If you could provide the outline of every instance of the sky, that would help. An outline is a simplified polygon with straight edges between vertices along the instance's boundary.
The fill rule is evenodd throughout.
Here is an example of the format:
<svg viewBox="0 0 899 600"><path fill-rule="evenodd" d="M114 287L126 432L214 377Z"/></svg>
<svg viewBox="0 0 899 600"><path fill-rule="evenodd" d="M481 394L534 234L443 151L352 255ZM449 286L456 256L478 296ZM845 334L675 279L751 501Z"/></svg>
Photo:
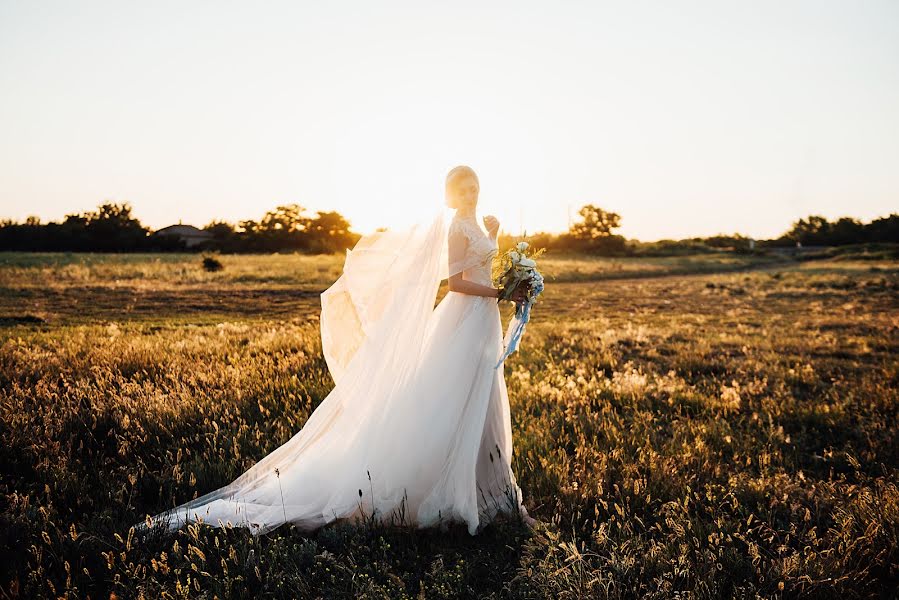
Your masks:
<svg viewBox="0 0 899 600"><path fill-rule="evenodd" d="M812 214L868 220L899 211L899 1L584 1L485 1L167 2L0 0L0 218L62 221L66 214L93 211L103 202L129 203L140 222L154 229L181 221L201 227L211 221L258 219L278 205L297 203L310 211L339 210L359 233L406 224L428 207L442 203L445 174L457 164L468 164L479 174L479 215L495 214L508 234L565 230L583 204L594 204L622 215L621 235L646 240L738 233L758 238L777 237L797 219Z"/></svg>

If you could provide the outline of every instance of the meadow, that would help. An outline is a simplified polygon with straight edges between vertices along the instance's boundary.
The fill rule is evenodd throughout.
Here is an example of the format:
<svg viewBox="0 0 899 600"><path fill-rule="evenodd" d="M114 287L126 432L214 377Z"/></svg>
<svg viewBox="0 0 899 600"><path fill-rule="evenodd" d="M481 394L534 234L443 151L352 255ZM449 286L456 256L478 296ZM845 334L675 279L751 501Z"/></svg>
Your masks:
<svg viewBox="0 0 899 600"><path fill-rule="evenodd" d="M137 537L128 527L146 517L227 483L295 433L333 386L321 353L318 324L319 294L339 275L343 256L260 255L222 256L223 271L205 272L197 254L1 254L0 262L0 598L164 598L213 597L306 598L894 598L899 584L899 361L899 264L894 261L816 260L719 254L671 258L603 259L584 256L544 256L547 286L518 352L505 362L514 437L513 467L530 514L541 522L533 532L514 520L498 520L474 538L460 525L445 531L338 522L309 534L286 527L256 539L243 530L193 526L170 536Z"/></svg>

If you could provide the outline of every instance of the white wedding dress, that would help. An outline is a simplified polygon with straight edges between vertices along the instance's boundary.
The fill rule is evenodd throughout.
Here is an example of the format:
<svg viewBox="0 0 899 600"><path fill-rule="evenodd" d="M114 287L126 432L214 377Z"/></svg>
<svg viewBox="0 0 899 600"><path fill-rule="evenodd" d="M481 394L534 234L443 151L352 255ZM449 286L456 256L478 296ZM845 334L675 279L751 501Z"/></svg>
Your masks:
<svg viewBox="0 0 899 600"><path fill-rule="evenodd" d="M494 368L502 353L502 327L496 299L449 291L434 309L440 280L460 271L465 279L491 286L491 262L498 249L473 217L449 217L449 209L442 209L434 218L402 231L386 231L363 237L347 255L343 274L322 296L322 346L335 386L296 435L229 485L154 517L174 529L189 521L249 527L259 534L289 522L306 531L335 520L367 517L425 527L461 521L474 536L500 512L528 516L510 464L513 450L509 403L502 367ZM466 248L451 265L447 245L452 238Z"/></svg>

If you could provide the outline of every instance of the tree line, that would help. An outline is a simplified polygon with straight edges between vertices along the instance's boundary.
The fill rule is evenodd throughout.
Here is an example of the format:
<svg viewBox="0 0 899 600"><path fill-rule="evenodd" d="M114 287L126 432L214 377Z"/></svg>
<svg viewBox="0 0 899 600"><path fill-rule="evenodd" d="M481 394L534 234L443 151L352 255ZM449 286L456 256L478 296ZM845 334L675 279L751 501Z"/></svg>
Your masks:
<svg viewBox="0 0 899 600"><path fill-rule="evenodd" d="M215 219L200 230L208 234L207 239L195 246L188 248L183 240L173 235L152 235L153 231L133 216L131 206L127 203L106 203L99 206L97 211L66 215L62 222L41 223L38 217L28 217L23 224L7 219L0 221L0 250L35 251L110 252L155 252L197 250L208 250L229 253L294 251L312 253L329 253L341 251L354 245L360 236L350 230L350 222L337 212L320 210L313 216L307 214L306 209L296 204L281 205L268 212L259 220L243 220L235 224Z"/></svg>
<svg viewBox="0 0 899 600"><path fill-rule="evenodd" d="M360 235L352 231L348 220L335 211L319 211L312 216L299 204L282 205L265 213L260 220L243 220L235 224L215 219L201 229L208 234L203 242L190 248L176 236L155 235L135 217L129 204L104 203L95 211L67 215L62 222L41 223L39 217L28 217L23 224L7 219L0 221L0 250L33 251L150 252L198 250L209 250L227 253L260 253L286 251L313 253L341 252L354 246ZM776 239L757 241L739 234L646 242L626 239L614 231L621 227L621 215L588 203L579 210L580 220L572 224L567 232L557 234L540 232L526 236L533 245L551 250L583 252L601 255L665 255L724 250L746 252L764 248L797 246L839 246L870 243L896 243L899 239L899 215L895 214L863 223L854 218L844 217L832 222L821 216L810 216L794 222L789 230ZM504 234L499 241L502 246L518 240L518 236Z"/></svg>
<svg viewBox="0 0 899 600"><path fill-rule="evenodd" d="M569 231L559 234L540 232L526 236L535 246L560 251L583 252L608 256L658 256L720 251L750 252L763 251L767 248L833 246L864 244L899 244L899 215L895 214L874 220L866 224L854 218L844 217L832 222L821 216L810 216L794 222L789 230L776 239L758 240L739 234L644 242L627 239L615 232L621 225L621 215L588 203L579 210L580 220L570 226ZM500 244L510 244L517 236L507 235L501 237Z"/></svg>

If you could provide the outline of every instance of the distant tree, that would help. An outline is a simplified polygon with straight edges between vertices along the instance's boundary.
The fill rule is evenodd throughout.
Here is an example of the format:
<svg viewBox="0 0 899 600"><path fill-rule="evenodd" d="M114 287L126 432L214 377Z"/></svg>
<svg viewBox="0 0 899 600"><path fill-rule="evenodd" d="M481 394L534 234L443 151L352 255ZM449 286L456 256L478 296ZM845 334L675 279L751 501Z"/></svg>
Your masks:
<svg viewBox="0 0 899 600"><path fill-rule="evenodd" d="M835 245L844 245L864 242L865 234L863 223L856 219L847 217L843 217L830 226L828 234L825 238L825 243Z"/></svg>
<svg viewBox="0 0 899 600"><path fill-rule="evenodd" d="M558 237L558 245L563 249L586 251L603 255L618 255L626 252L626 241L622 236L613 234L613 230L620 227L621 217L617 213L606 211L592 204L582 206L578 213L582 217L582 221L572 224L568 233Z"/></svg>
<svg viewBox="0 0 899 600"><path fill-rule="evenodd" d="M275 210L267 212L260 223L260 230L266 232L279 232L290 234L305 230L308 223L309 219L303 215L306 209L297 204L289 204L276 207Z"/></svg>
<svg viewBox="0 0 899 600"><path fill-rule="evenodd" d="M212 238L203 244L203 248L214 248L226 252L230 252L235 250L237 246L237 234L235 226L229 222L217 220L213 220L201 229L212 235Z"/></svg>
<svg viewBox="0 0 899 600"><path fill-rule="evenodd" d="M596 206L588 204L584 206L580 209L578 214L582 217L582 221L572 225L570 229L571 235L576 239L588 241L596 240L600 238L612 235L612 230L620 227L621 216L616 213L606 211Z"/></svg>
<svg viewBox="0 0 899 600"><path fill-rule="evenodd" d="M351 224L339 213L332 211L318 211L317 216L308 222L306 232L311 250L322 252L336 252L352 247L358 239L359 236L350 231Z"/></svg>
<svg viewBox="0 0 899 600"><path fill-rule="evenodd" d="M212 220L210 223L203 227L203 230L212 234L214 240L219 240L226 241L231 239L235 233L235 226L225 221Z"/></svg>
<svg viewBox="0 0 899 600"><path fill-rule="evenodd" d="M254 232L257 238L252 245L263 251L296 250L308 248L305 230L309 219L303 215L306 209L297 204L280 205L265 214Z"/></svg>
<svg viewBox="0 0 899 600"><path fill-rule="evenodd" d="M257 232L261 230L260 224L254 220L243 220L238 222L238 228L240 233L252 234Z"/></svg>
<svg viewBox="0 0 899 600"><path fill-rule="evenodd" d="M85 227L88 221L88 216L80 214L67 214L62 224L63 225L72 228L81 227L81 228Z"/></svg>
<svg viewBox="0 0 899 600"><path fill-rule="evenodd" d="M142 249L150 232L149 228L143 227L138 219L134 218L131 213L132 207L128 204L105 203L100 206L98 212L87 212L83 221L87 240L92 249L96 251L108 252L120 251L124 249Z"/></svg>
<svg viewBox="0 0 899 600"><path fill-rule="evenodd" d="M874 220L866 227L866 237L868 241L883 243L895 243L899 242L899 214L892 214L888 217L885 217Z"/></svg>
<svg viewBox="0 0 899 600"><path fill-rule="evenodd" d="M792 227L785 235L785 237L795 242L799 242L804 245L824 245L830 234L831 229L831 225L825 217L813 215L805 219L800 219L794 223Z"/></svg>

